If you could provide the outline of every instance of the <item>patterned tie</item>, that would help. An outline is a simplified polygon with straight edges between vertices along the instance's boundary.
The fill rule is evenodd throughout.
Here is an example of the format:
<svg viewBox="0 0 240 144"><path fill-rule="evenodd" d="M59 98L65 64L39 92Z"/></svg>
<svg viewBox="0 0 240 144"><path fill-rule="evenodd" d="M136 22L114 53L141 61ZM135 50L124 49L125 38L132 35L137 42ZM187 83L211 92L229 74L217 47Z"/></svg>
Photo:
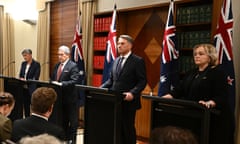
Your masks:
<svg viewBox="0 0 240 144"><path fill-rule="evenodd" d="M117 73L118 78L122 69L122 63L124 59L124 57L121 57L117 65L116 71Z"/></svg>
<svg viewBox="0 0 240 144"><path fill-rule="evenodd" d="M63 64L60 64L58 68L57 74L56 81L58 81L62 72L62 68Z"/></svg>

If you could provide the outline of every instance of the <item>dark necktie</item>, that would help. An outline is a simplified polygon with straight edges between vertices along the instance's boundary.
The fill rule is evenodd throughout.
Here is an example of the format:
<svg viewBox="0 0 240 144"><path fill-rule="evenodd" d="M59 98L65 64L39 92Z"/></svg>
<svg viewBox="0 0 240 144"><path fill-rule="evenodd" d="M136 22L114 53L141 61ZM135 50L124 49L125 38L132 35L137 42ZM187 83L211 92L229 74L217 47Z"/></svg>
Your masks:
<svg viewBox="0 0 240 144"><path fill-rule="evenodd" d="M62 68L63 64L60 64L58 68L57 74L56 81L58 81L62 72Z"/></svg>
<svg viewBox="0 0 240 144"><path fill-rule="evenodd" d="M118 78L122 69L122 63L124 59L124 57L121 57L119 61L118 62L116 70L117 74Z"/></svg>

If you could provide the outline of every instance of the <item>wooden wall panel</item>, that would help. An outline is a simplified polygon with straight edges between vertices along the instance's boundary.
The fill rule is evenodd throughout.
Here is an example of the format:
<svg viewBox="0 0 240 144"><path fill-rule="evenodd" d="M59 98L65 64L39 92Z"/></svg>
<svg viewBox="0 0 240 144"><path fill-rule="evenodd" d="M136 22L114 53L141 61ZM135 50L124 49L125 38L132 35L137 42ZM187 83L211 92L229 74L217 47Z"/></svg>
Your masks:
<svg viewBox="0 0 240 144"><path fill-rule="evenodd" d="M52 73L53 68L56 63L58 62L57 51L59 46L62 45L66 45L70 47L71 48L72 43L77 19L78 1L76 0L58 0L51 3L50 22L50 73Z"/></svg>

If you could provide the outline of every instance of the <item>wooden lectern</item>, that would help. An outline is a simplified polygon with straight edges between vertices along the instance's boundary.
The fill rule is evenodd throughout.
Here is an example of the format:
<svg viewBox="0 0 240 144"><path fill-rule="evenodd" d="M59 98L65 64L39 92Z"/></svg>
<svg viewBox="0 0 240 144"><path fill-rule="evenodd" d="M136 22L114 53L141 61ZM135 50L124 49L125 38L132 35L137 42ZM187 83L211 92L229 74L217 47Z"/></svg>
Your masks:
<svg viewBox="0 0 240 144"><path fill-rule="evenodd" d="M120 139L121 133L121 106L123 97L122 94L115 92L109 90L104 88L100 88L89 86L80 85L76 85L76 87L84 91L85 93L85 121L84 140L84 144L122 144Z"/></svg>
<svg viewBox="0 0 240 144"><path fill-rule="evenodd" d="M214 109L208 109L200 104L196 102L192 101L188 101L179 99L169 99L163 98L156 96L148 96L146 95L142 97L147 99L152 100L151 119L151 130L152 130L157 127L167 126L168 125L180 127L188 129L192 131L196 136L199 142L199 144L209 144L209 137L210 121L211 113L216 113L217 115L218 111Z"/></svg>

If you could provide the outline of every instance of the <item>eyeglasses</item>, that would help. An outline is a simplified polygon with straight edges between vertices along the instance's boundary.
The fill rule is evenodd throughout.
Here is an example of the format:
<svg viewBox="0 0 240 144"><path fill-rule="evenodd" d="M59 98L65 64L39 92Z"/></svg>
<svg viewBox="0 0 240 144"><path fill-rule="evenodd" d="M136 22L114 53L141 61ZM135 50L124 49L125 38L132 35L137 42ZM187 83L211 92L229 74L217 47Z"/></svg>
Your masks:
<svg viewBox="0 0 240 144"><path fill-rule="evenodd" d="M9 98L9 96L0 96L0 99L5 99Z"/></svg>

